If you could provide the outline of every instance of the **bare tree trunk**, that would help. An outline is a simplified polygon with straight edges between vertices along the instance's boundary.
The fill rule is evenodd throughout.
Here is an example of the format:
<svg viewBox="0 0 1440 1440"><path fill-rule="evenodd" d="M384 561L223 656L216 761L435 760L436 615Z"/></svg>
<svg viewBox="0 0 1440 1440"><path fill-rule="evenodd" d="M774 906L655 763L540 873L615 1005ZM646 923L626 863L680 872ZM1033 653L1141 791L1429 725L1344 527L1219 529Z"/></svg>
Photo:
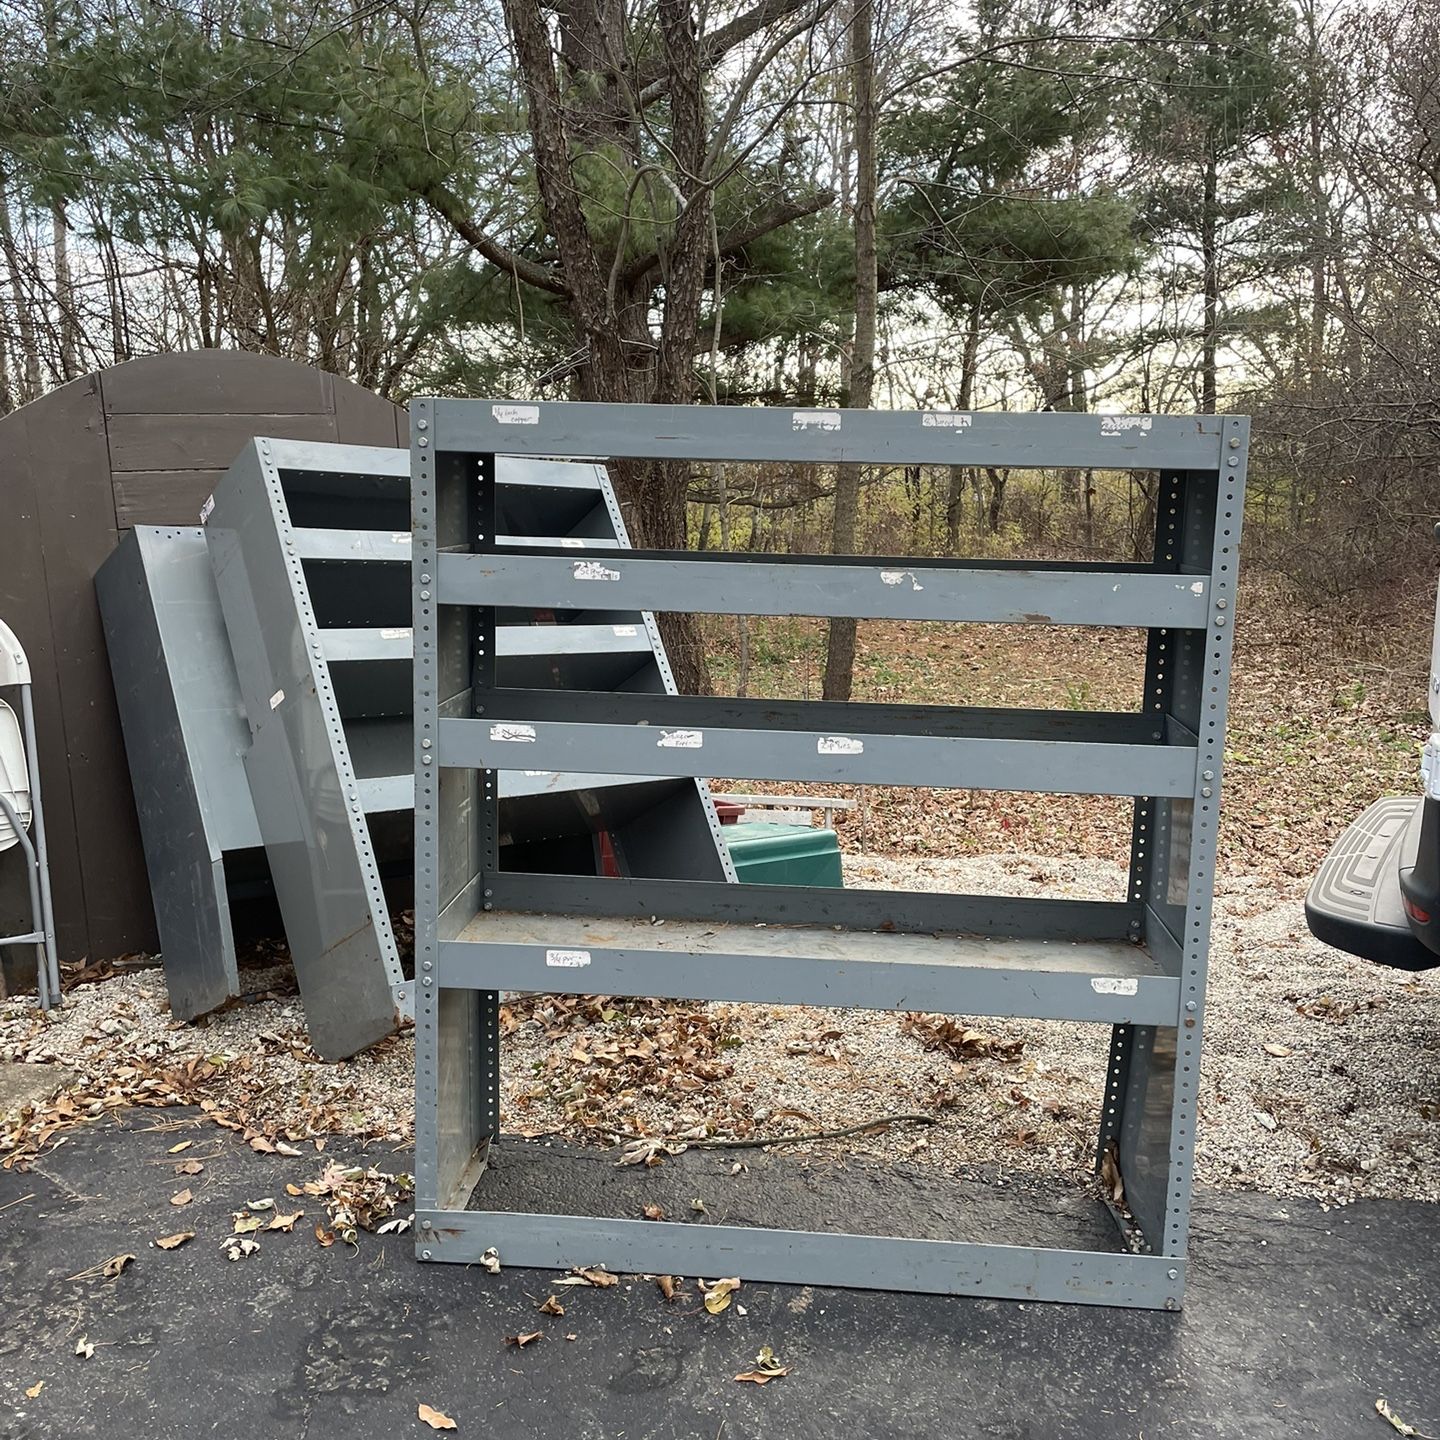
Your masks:
<svg viewBox="0 0 1440 1440"><path fill-rule="evenodd" d="M1329 215L1326 192L1323 103L1323 83L1319 37L1319 21L1313 0L1307 0L1301 7L1307 47L1305 96L1307 109L1308 173L1311 231L1308 248L1311 289L1308 346L1308 383L1313 388L1317 387L1324 373L1326 305L1326 252L1329 235Z"/></svg>
<svg viewBox="0 0 1440 1440"><path fill-rule="evenodd" d="M981 315L981 307L978 300L973 302L968 313L957 406L963 412L972 407L977 365ZM953 465L949 467L946 515L946 533L947 553L955 555L959 547L959 534L963 516L963 499L967 467Z"/></svg>
<svg viewBox="0 0 1440 1440"><path fill-rule="evenodd" d="M11 222L8 194L4 175L0 172L0 250L9 273L11 291L16 310L23 368L23 383L17 386L17 403L23 404L40 397L42 386L39 349L30 297L26 295L21 279L21 261Z"/></svg>
<svg viewBox="0 0 1440 1440"><path fill-rule="evenodd" d="M1201 224L1202 276L1204 310L1201 373L1201 413L1216 414L1218 400L1217 363L1219 321L1218 194L1218 167L1215 138L1207 137L1204 174Z"/></svg>
<svg viewBox="0 0 1440 1440"><path fill-rule="evenodd" d="M12 386L8 337L4 327L0 325L0 416L10 413L17 406Z"/></svg>
<svg viewBox="0 0 1440 1440"><path fill-rule="evenodd" d="M869 409L873 399L878 295L875 132L876 114L873 27L873 0L855 0L849 30L854 105L855 187L855 326L848 401L850 408ZM856 641L856 620L851 616L830 620L822 692L826 700L848 700L852 694ZM854 554L862 467L843 463L838 467L831 551L837 554Z"/></svg>
<svg viewBox="0 0 1440 1440"><path fill-rule="evenodd" d="M68 254L68 227L66 209L62 202L56 202L51 209L56 302L59 314L60 355L62 379L67 381L80 375L78 353L78 319L75 308L74 290Z"/></svg>
<svg viewBox="0 0 1440 1440"><path fill-rule="evenodd" d="M988 523L991 534L998 533L1001 525L1005 495L1009 476L1009 469L986 466L986 473L990 482L990 495L988 509Z"/></svg>

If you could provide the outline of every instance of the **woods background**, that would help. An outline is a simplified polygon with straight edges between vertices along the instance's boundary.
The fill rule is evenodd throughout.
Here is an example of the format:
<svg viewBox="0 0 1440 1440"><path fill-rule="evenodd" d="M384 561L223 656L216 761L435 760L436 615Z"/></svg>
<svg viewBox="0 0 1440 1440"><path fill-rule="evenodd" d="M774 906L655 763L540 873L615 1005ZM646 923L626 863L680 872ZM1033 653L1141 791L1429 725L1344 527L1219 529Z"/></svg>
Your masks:
<svg viewBox="0 0 1440 1440"><path fill-rule="evenodd" d="M1250 563L1289 582L1292 602L1336 616L1366 615L1395 581L1426 574L1440 422L1440 11L1423 3L1304 0L982 0L942 7L919 0L559 0L270 0L13 0L0 11L0 414L85 371L156 351L223 345L311 361L401 401L417 391L634 401L1247 412L1257 416ZM1152 523L1147 479L1069 472L1021 476L980 468L682 471L628 465L617 476L637 543L890 552L1145 553ZM848 695L855 638L831 632L823 688ZM690 684L706 683L704 643L692 633L671 638Z"/></svg>

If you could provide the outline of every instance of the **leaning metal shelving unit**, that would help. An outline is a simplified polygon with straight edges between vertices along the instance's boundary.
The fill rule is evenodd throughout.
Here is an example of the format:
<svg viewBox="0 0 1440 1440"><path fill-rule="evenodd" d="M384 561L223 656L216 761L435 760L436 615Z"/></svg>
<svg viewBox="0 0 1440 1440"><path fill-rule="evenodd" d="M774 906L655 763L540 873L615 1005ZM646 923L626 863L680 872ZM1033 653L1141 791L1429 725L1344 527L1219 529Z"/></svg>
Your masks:
<svg viewBox="0 0 1440 1440"><path fill-rule="evenodd" d="M679 1273L1176 1309L1182 1301L1219 792L1249 425L1243 418L861 412L507 403L421 399L411 404L416 639L417 1249L421 1259L472 1262L494 1246L506 1264ZM500 990L789 1003L1093 1022L1112 1027L1095 1169L1124 1181L1108 1249L1066 1248L469 1209L498 1132L499 1048L493 1013ZM504 868L493 775L522 748L528 765L552 769L1134 797L1129 889L1112 902L980 896L785 887L531 875ZM971 465L1155 472L1157 526L1148 564L966 561L635 551L597 561L548 545L501 546L495 536L497 455L683 461ZM772 701L521 688L496 684L492 635L497 611L534 606L1118 627L1148 632L1142 708L1122 713Z"/></svg>
<svg viewBox="0 0 1440 1440"><path fill-rule="evenodd" d="M411 1003L382 881L397 868L409 876L413 805L409 458L404 450L261 437L247 445L219 483L205 509L203 534L213 576L208 609L199 576L172 567L155 570L184 601L165 608L165 634L122 670L136 690L184 689L194 750L155 754L146 781L164 800L141 816L156 819L173 882L167 891L185 919L194 880L184 852L213 869L213 845L193 824L159 825L180 815L175 794L197 790L223 809L242 755L246 805L230 807L229 839L257 831L265 846L314 1046L326 1059L347 1056L391 1032ZM663 774L642 777L518 766L501 777L497 793L510 850L528 869L734 879L705 785ZM673 683L653 618L616 608L574 625L564 611L509 611L495 632L497 674L506 685L662 692ZM604 467L518 457L501 463L496 504L503 544L555 546L572 555L607 555L629 544ZM222 613L228 643L217 660L208 635ZM232 730L248 721L248 747L236 747ZM214 964L201 934L198 951Z"/></svg>

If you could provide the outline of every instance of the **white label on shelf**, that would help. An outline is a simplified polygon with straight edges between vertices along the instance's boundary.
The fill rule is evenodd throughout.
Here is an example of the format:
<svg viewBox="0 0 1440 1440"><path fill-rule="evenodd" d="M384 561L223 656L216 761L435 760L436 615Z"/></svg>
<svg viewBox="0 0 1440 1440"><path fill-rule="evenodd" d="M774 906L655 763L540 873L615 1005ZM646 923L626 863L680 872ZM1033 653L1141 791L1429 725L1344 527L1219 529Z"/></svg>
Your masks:
<svg viewBox="0 0 1440 1440"><path fill-rule="evenodd" d="M273 712L282 703L285 697L285 693L283 689L279 689L269 698L269 707Z"/></svg>
<svg viewBox="0 0 1440 1440"><path fill-rule="evenodd" d="M1132 996L1138 992L1138 979L1126 977L1092 977L1091 982L1092 989L1098 994Z"/></svg>
<svg viewBox="0 0 1440 1440"><path fill-rule="evenodd" d="M390 538L391 543L398 546L409 546L411 540L411 536L409 532L392 532Z"/></svg>
<svg viewBox="0 0 1440 1440"><path fill-rule="evenodd" d="M792 430L799 431L817 429L828 431L838 431L841 427L841 413L833 410L797 410L792 413Z"/></svg>
<svg viewBox="0 0 1440 1440"><path fill-rule="evenodd" d="M657 743L657 748L677 748L698 749L703 747L703 732L695 730L662 731Z"/></svg>
<svg viewBox="0 0 1440 1440"><path fill-rule="evenodd" d="M513 723L497 723L490 726L489 737L492 742L522 742L527 743L536 741L536 732L533 726Z"/></svg>
<svg viewBox="0 0 1440 1440"><path fill-rule="evenodd" d="M381 639L388 640L409 639L412 635L412 630L408 628L387 628L380 631Z"/></svg>
<svg viewBox="0 0 1440 1440"><path fill-rule="evenodd" d="M215 507L215 500L212 493L204 502L201 508L199 518L202 525L206 524Z"/></svg>
<svg viewBox="0 0 1440 1440"><path fill-rule="evenodd" d="M613 625L613 632L616 637L623 638L633 638L638 636L638 627L632 624Z"/></svg>
<svg viewBox="0 0 1440 1440"><path fill-rule="evenodd" d="M508 405L498 404L492 406L492 417L498 424L513 425L534 425L539 423L539 413L538 406L530 405Z"/></svg>
<svg viewBox="0 0 1440 1440"><path fill-rule="evenodd" d="M863 753L864 746L862 741L849 737L823 736L818 738L817 749L818 754L841 755L854 755Z"/></svg>
<svg viewBox="0 0 1440 1440"><path fill-rule="evenodd" d="M971 414L947 412L926 412L922 417L922 427L929 428L967 429L971 427L972 419Z"/></svg>
<svg viewBox="0 0 1440 1440"><path fill-rule="evenodd" d="M598 561L575 561L573 565L573 578L578 581L617 581L621 578L618 571L607 567Z"/></svg>
<svg viewBox="0 0 1440 1440"><path fill-rule="evenodd" d="M1152 427L1152 417L1121 415L1117 416L1102 416L1100 420L1100 436L1111 437L1133 433L1142 436L1148 434Z"/></svg>
<svg viewBox="0 0 1440 1440"><path fill-rule="evenodd" d="M547 949L546 954L546 966L558 968L581 968L591 964L590 951L579 950Z"/></svg>
<svg viewBox="0 0 1440 1440"><path fill-rule="evenodd" d="M909 580L912 591L921 592L924 588L910 571L882 570L880 576L882 582L888 586L898 586Z"/></svg>
<svg viewBox="0 0 1440 1440"><path fill-rule="evenodd" d="M585 548L585 541L578 537L560 537L559 543L562 548Z"/></svg>

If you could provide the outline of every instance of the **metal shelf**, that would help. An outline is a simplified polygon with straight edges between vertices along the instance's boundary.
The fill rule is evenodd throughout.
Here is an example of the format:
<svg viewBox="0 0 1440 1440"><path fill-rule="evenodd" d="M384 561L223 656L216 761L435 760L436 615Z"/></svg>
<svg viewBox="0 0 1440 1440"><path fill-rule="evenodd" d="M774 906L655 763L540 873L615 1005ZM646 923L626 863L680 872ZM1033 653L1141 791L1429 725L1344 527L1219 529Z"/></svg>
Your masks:
<svg viewBox="0 0 1440 1440"><path fill-rule="evenodd" d="M1237 417L1125 417L765 410L592 405L420 400L412 404L417 813L417 1245L421 1259L472 1261L495 1245L507 1264L607 1263L609 1267L1178 1309L1183 1289L1216 828L1248 426ZM1114 1164L1125 1182L1112 1253L483 1211L469 1206L499 1132L500 990L926 1010L1107 1024L1112 1032L1095 1165ZM1124 898L1104 902L723 884L676 877L645 880L526 874L504 864L496 774L519 754L533 770L747 778L1128 796L1135 802L1130 875ZM644 552L577 558L567 544L504 544L505 470L517 456L658 460L957 464L1158 470L1154 560L1118 565ZM628 609L1139 628L1148 632L1141 708L1125 713L746 700L637 692L598 669L546 689L502 665L508 616L537 606L587 626L599 612ZM541 670L563 664L566 630L536 627L522 638ZM663 803L630 819L635 842L663 849L670 833Z"/></svg>
<svg viewBox="0 0 1440 1440"><path fill-rule="evenodd" d="M682 728L666 703L656 704L654 724L570 723L544 720L522 706L487 705L485 718L441 718L438 725L440 765L479 769L513 766L520 747L533 768L575 769L600 763L619 774L695 775L697 752L703 752L706 773L762 779L926 787L942 778L947 788L1168 797L1187 796L1194 790L1196 747L1143 741L1136 743L868 733L853 727L846 733L712 726L705 729Z"/></svg>
<svg viewBox="0 0 1440 1440"><path fill-rule="evenodd" d="M1124 1024L1174 1024L1179 1011L1179 981L1162 973L1142 947L1120 941L1060 941L835 929L831 924L806 926L742 925L668 919L662 928L648 920L481 911L439 950L437 981L442 987L593 994L660 995L679 999L850 1006L880 1010L943 1010L976 1015L1004 1015Z"/></svg>
<svg viewBox="0 0 1440 1440"><path fill-rule="evenodd" d="M957 563L942 566L903 559L829 562L736 556L717 559L701 555L621 556L602 562L527 549L525 553L443 554L438 557L439 598L442 604L598 607L733 614L741 603L747 615L853 616L868 619L1151 627L1204 628L1208 614L1208 579L1108 568L1013 568Z"/></svg>

